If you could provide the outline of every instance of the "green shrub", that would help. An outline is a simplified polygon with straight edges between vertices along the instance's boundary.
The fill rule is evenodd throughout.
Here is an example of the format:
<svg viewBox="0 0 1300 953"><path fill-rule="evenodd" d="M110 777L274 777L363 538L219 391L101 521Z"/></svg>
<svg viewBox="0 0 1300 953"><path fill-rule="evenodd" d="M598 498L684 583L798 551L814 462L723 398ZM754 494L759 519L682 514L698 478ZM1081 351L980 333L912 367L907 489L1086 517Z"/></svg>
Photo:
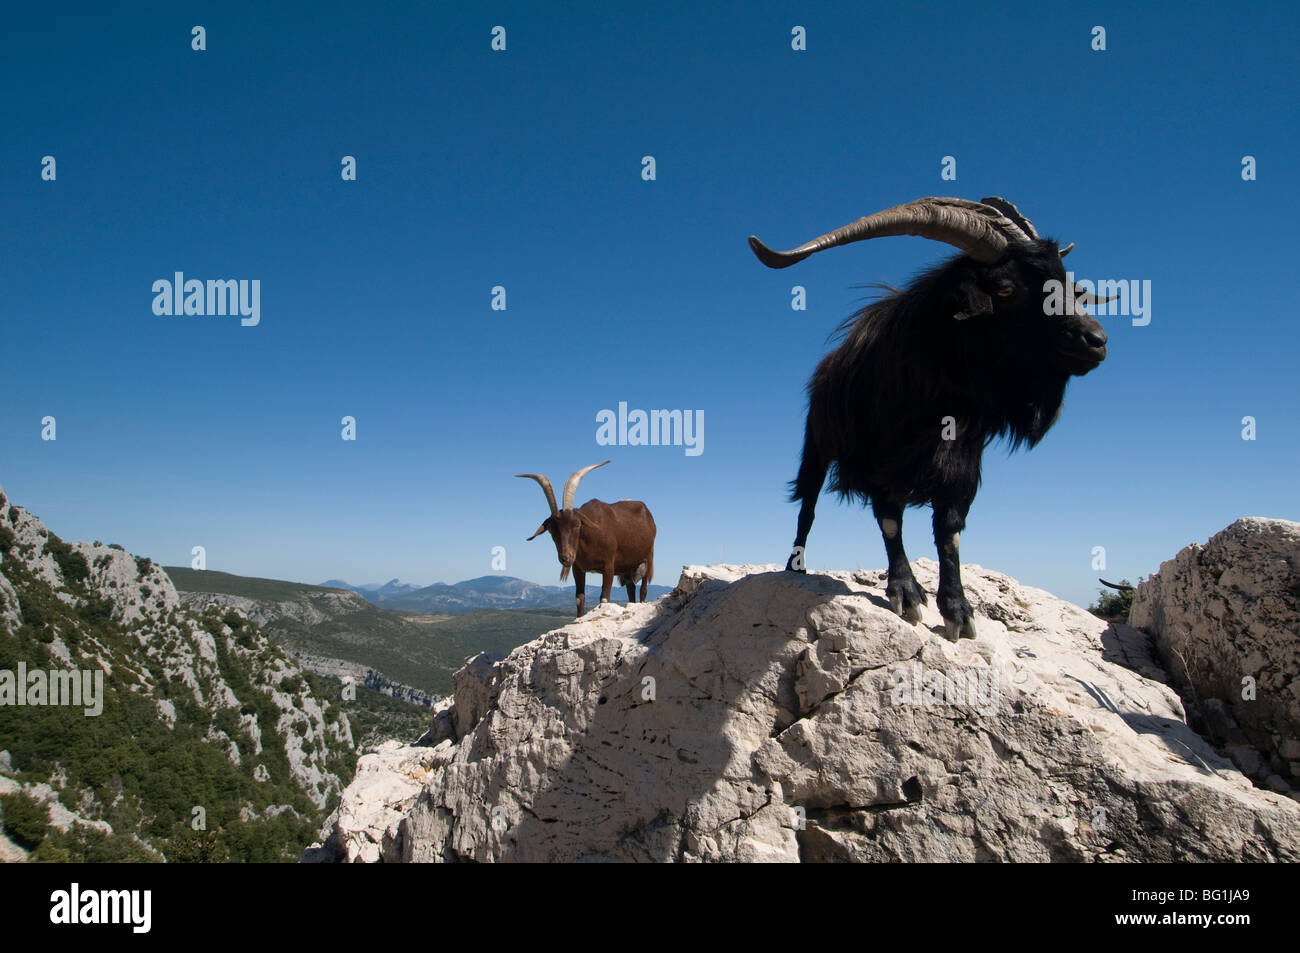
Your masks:
<svg viewBox="0 0 1300 953"><path fill-rule="evenodd" d="M213 726L224 733L237 743L243 738L240 726L240 718L233 709L223 708L216 711L213 720Z"/></svg>
<svg viewBox="0 0 1300 953"><path fill-rule="evenodd" d="M24 622L38 629L46 625L48 621L48 617L44 608L40 602L33 601L29 604L23 606L22 617Z"/></svg>
<svg viewBox="0 0 1300 953"><path fill-rule="evenodd" d="M98 830L74 825L68 832L51 831L30 858L33 862L52 863L122 863L160 862L161 859L128 837L110 836Z"/></svg>
<svg viewBox="0 0 1300 953"><path fill-rule="evenodd" d="M1089 611L1098 617L1111 621L1127 621L1131 610L1134 592L1132 588L1116 591L1104 588L1099 590L1099 596L1096 604L1089 607ZM1120 585L1131 586L1127 579L1121 579Z"/></svg>
<svg viewBox="0 0 1300 953"><path fill-rule="evenodd" d="M168 861L174 863L219 863L229 860L229 850L213 831L201 831L188 830L169 839L164 851Z"/></svg>
<svg viewBox="0 0 1300 953"><path fill-rule="evenodd" d="M0 805L3 809L3 826L9 838L25 849L32 850L45 838L49 828L48 808L45 803L21 792L0 797Z"/></svg>
<svg viewBox="0 0 1300 953"><path fill-rule="evenodd" d="M93 625L97 623L109 623L112 618L112 604L107 600L92 596L86 600L86 604L78 609L78 614L87 622Z"/></svg>
<svg viewBox="0 0 1300 953"><path fill-rule="evenodd" d="M51 533L46 540L45 546L55 560L65 581L70 585L76 585L84 583L90 575L90 568L84 556L79 552L73 550L71 546Z"/></svg>

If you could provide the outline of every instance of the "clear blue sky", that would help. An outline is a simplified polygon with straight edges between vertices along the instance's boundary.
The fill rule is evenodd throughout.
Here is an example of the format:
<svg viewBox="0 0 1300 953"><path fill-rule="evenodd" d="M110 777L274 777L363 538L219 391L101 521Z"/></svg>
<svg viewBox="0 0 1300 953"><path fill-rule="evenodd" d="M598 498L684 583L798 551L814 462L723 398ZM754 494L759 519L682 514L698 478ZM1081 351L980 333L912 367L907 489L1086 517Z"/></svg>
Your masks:
<svg viewBox="0 0 1300 953"><path fill-rule="evenodd" d="M1008 196L1046 233L1078 245L1069 262L1078 277L1150 279L1151 325L1109 318L1110 359L1070 387L1062 420L1034 452L990 450L961 555L1078 602L1096 595L1091 547L1107 547L1107 577L1135 577L1243 515L1300 518L1295 309L1297 11L1293 4L907 4L746 3L682 12L651 5L497 4L483 11L440 4L88 4L7 11L0 46L1 341L0 484L62 536L115 542L165 563L188 564L192 545L205 545L210 569L307 581L455 580L489 573L492 546L507 546L508 573L554 584L559 570L549 540L524 542L547 512L538 487L511 475L537 469L560 483L573 468L611 457L578 496L645 499L658 521L657 582L673 585L682 563L785 561L797 514L785 495L801 445L805 384L836 324L862 302L866 282L899 283L951 252L921 238L887 239L833 251L782 273L762 268L745 245L749 232L785 248L870 212L924 195ZM153 315L151 283L178 270L190 277L260 279L262 321ZM596 413L618 406L704 410L706 448L596 446ZM883 547L868 514L825 497L809 545L810 568L883 567ZM904 529L911 557L933 556L928 511L910 511ZM807 286L808 311L790 310L790 287ZM341 156L357 157L358 181L340 180ZM1258 181L1241 181L1242 156L1257 156ZM506 286L508 311L489 309L492 286ZM807 52L790 50L792 26L807 27ZM1108 51L1090 50L1092 26L1106 26ZM496 24L507 27L507 53L488 48ZM957 181L940 181L942 156L957 158ZM641 180L641 156L656 157L658 181ZM41 181L42 156L57 158L57 182ZM357 418L358 440L340 440L342 416ZM57 417L57 442L41 441L43 416ZM207 51L190 50L193 25L207 28ZM1258 419L1258 440L1241 440L1242 416Z"/></svg>

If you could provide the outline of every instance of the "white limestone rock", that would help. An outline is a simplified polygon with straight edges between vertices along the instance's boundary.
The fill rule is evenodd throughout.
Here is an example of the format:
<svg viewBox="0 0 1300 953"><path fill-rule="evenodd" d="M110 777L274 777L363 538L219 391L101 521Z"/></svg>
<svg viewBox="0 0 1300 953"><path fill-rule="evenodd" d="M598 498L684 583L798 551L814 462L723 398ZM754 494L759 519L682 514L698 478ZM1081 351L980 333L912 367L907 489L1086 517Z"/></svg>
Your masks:
<svg viewBox="0 0 1300 953"><path fill-rule="evenodd" d="M1300 788L1300 676L1300 523L1276 519L1242 518L1205 542L1188 546L1136 588L1130 622L1153 633L1157 647L1175 683L1197 706L1214 740L1229 747L1236 762L1262 782L1275 779L1271 787L1290 791L1289 777Z"/></svg>
<svg viewBox="0 0 1300 953"><path fill-rule="evenodd" d="M1300 860L1300 805L1255 787L1188 727L1176 692L1120 662L1153 668L1138 634L995 572L963 566L967 593L978 614L977 639L948 643L934 601L938 565L919 559L914 572L932 597L919 626L908 625L887 609L883 572L797 575L753 566L686 567L675 593L649 605L605 605L494 662L479 656L456 675L454 734L435 747L396 746L369 757L309 859L432 861L797 861ZM427 775L417 779L407 765L424 754Z"/></svg>

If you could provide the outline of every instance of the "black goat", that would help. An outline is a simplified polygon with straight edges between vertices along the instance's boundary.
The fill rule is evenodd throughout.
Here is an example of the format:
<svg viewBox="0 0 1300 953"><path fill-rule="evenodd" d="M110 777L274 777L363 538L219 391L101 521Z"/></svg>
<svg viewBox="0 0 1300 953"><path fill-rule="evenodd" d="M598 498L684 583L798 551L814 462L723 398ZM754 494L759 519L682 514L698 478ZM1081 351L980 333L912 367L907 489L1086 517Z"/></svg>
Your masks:
<svg viewBox="0 0 1300 953"><path fill-rule="evenodd" d="M774 252L751 235L750 245L764 265L783 268L825 248L884 235L917 235L946 242L965 252L921 275L910 286L862 309L842 324L843 342L822 360L812 378L802 460L791 497L802 502L789 570L804 571L804 549L826 474L832 470L831 490L870 505L883 534L888 561L887 594L895 611L914 624L927 597L913 577L901 536L903 508L930 503L941 568L937 599L948 639L976 636L960 576L959 535L979 485L982 452L995 437L1007 437L1013 447L1037 444L1059 416L1069 376L1086 374L1105 360L1107 335L1082 306L1100 301L1069 283L1061 260L1069 250L1042 238L1012 204L994 196L978 202L949 198L925 198L872 215L788 252Z"/></svg>

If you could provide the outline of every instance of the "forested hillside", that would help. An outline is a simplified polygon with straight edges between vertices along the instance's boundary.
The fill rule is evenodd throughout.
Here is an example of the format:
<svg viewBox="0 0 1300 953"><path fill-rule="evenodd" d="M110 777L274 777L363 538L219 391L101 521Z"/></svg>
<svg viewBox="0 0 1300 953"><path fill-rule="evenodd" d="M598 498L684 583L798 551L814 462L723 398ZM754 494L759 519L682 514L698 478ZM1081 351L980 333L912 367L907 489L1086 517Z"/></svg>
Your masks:
<svg viewBox="0 0 1300 953"><path fill-rule="evenodd" d="M310 676L239 611L186 610L162 568L111 545L65 542L0 492L0 802L4 835L0 850L8 859L59 860L293 860L334 803L356 766L353 732L338 683ZM73 684L85 689L77 704L67 704L66 688Z"/></svg>

